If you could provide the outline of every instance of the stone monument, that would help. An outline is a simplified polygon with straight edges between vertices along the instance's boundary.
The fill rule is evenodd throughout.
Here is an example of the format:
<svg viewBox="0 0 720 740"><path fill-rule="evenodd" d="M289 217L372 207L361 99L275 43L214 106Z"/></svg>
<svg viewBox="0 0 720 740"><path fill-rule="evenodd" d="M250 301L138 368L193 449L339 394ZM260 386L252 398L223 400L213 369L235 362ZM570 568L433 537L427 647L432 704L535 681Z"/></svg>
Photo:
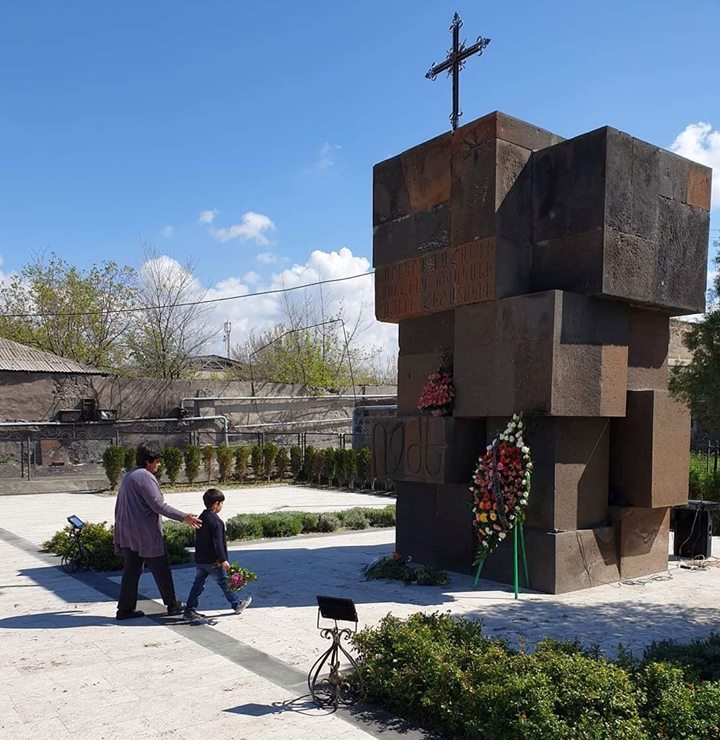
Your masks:
<svg viewBox="0 0 720 740"><path fill-rule="evenodd" d="M537 420L530 442L535 466L525 528L531 589L559 593L664 571L667 566L670 506L687 502L690 423L688 411L668 396L669 317L704 311L708 244L711 170L607 126L568 140L497 111L375 165L373 203L376 315L378 320L399 323L398 417L378 422L373 429L373 458L377 478L395 477L397 489L397 550L421 563L471 573L475 548L469 487L477 457L513 413L532 412ZM425 379L440 366L444 352L452 357L456 397L452 416L434 417L418 413L416 406ZM512 580L511 545L507 541L485 561L482 577L507 582Z"/></svg>

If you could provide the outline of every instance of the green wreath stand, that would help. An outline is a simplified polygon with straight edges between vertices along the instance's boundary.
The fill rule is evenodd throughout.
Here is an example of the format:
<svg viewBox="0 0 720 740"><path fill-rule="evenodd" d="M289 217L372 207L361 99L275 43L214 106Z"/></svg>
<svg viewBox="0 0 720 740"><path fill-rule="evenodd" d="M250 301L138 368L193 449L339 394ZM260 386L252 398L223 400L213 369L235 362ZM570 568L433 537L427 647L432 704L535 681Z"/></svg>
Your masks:
<svg viewBox="0 0 720 740"><path fill-rule="evenodd" d="M514 597L517 600L519 596L519 553L522 558L524 581L525 588L529 588L529 578L524 533L524 523L521 519L513 529L513 577ZM487 555L479 561L473 583L473 589L475 589L480 578L481 572Z"/></svg>

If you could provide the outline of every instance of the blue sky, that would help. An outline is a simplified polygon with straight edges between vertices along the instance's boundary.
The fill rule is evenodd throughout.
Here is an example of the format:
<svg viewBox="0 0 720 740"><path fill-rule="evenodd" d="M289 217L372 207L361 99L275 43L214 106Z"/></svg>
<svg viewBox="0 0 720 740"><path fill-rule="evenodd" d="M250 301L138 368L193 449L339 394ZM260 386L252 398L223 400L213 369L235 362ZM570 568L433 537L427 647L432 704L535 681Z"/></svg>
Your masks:
<svg viewBox="0 0 720 740"><path fill-rule="evenodd" d="M455 9L465 21L461 36L470 43L479 35L492 37L484 56L470 60L461 78L462 123L498 109L568 137L608 124L666 148L688 127L701 122L708 126L686 131L686 146L720 170L720 56L717 52L720 5L714 0L700 0L689 5L669 0L607 0L602 3L559 2L453 3L419 0L295 3L167 0L108 2L93 0L0 0L0 272L18 271L33 252L45 248L80 266L111 259L138 267L144 242L181 263L193 258L197 279L215 295L246 292L319 274L334 276L363 270L371 256L371 189L373 164L448 129L450 82L443 77L431 83L423 76L432 63L443 59L450 42L449 25ZM249 325L247 303L222 310L238 324L238 341ZM720 186L716 186L712 229L719 227ZM271 320L273 307L257 307L257 321ZM359 290L355 286L339 297L349 300Z"/></svg>

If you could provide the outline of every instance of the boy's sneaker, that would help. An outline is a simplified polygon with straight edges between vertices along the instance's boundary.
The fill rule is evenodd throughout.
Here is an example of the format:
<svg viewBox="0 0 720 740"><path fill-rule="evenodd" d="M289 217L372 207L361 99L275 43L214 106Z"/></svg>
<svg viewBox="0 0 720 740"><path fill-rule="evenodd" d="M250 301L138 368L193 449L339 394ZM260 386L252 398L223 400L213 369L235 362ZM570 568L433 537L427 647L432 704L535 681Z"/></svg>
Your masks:
<svg viewBox="0 0 720 740"><path fill-rule="evenodd" d="M167 616L178 616L182 614L185 610L185 604L181 601L176 601L174 605L167 607Z"/></svg>
<svg viewBox="0 0 720 740"><path fill-rule="evenodd" d="M252 602L252 597L248 596L239 603L233 610L234 614L241 614Z"/></svg>
<svg viewBox="0 0 720 740"><path fill-rule="evenodd" d="M198 612L194 610L185 610L183 614L183 618L190 620L197 620L204 619L206 615Z"/></svg>

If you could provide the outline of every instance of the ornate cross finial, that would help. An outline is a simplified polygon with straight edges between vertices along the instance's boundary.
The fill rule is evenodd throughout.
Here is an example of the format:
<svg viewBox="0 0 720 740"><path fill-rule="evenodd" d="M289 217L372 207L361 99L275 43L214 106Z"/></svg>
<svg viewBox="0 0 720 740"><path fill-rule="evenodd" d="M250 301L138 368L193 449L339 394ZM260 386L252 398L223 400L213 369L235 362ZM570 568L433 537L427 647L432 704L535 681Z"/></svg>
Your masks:
<svg viewBox="0 0 720 740"><path fill-rule="evenodd" d="M465 47L465 42L459 43L459 31L462 25L462 21L456 11L450 29L453 35L453 48L449 50L445 61L439 64L433 64L426 74L426 78L434 80L439 73L446 71L453 77L453 109L450 118L453 132L457 127L458 120L462 113L459 109L459 74L464 65L467 58L475 54L481 54L490 42L489 38L478 37L475 43L469 47Z"/></svg>

